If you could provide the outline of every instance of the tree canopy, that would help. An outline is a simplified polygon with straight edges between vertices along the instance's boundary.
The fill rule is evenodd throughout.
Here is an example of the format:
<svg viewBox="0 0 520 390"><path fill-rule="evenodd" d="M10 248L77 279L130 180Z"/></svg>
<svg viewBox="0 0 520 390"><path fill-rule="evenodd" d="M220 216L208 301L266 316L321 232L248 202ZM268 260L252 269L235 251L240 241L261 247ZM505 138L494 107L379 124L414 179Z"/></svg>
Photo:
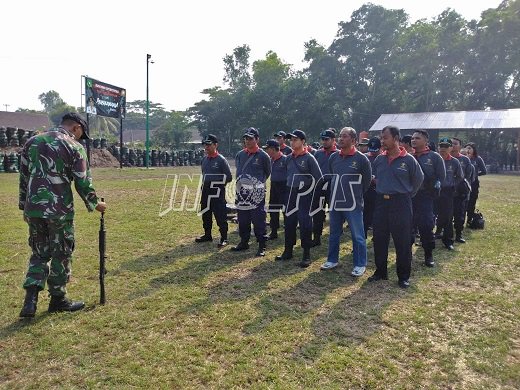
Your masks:
<svg viewBox="0 0 520 390"><path fill-rule="evenodd" d="M449 8L430 20L422 19L411 23L408 14L402 9L388 9L368 2L355 11L347 20L339 22L337 35L328 48L313 40L304 43L306 67L301 71L295 71L290 64L285 64L275 52L269 51L264 58L251 63L249 45L239 46L224 57L224 88L218 87L207 88L203 92L208 97L194 104L189 113L202 135L212 133L221 139L221 149L232 151L239 147L241 133L244 128L252 126L259 128L263 139L270 138L274 131L301 128L312 138L317 139L320 131L329 127L353 126L359 131L366 130L384 113L460 110L499 109L520 107L520 0L504 0L497 8L484 11L479 20L466 20L454 10Z"/></svg>

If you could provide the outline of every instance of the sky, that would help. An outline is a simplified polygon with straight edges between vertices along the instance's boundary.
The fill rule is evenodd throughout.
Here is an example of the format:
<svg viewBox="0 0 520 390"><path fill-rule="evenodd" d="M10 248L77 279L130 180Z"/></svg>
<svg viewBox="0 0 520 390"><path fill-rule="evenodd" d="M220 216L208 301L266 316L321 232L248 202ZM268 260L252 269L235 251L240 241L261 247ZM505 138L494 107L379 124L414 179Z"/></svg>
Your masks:
<svg viewBox="0 0 520 390"><path fill-rule="evenodd" d="M18 108L43 109L37 96L50 90L56 90L65 102L78 107L82 105L82 74L127 89L127 102L146 98L146 54L151 54L154 63L149 65L149 85L150 101L163 104L167 110L184 110L206 97L200 92L206 88L223 85L223 57L241 44L248 44L251 49L250 62L264 58L268 51L274 51L285 62L297 69L304 68L304 43L314 38L327 48L336 36L339 22L349 20L351 14L366 2L356 0L288 1L206 0L196 0L176 2L164 0L132 1L17 0L5 0L1 8L3 37L0 46L0 111L14 111ZM454 9L467 19L479 19L482 11L499 6L501 0L440 0L423 2L419 0L371 0L389 9L402 8L409 14L411 23L421 18L432 19L448 8Z"/></svg>

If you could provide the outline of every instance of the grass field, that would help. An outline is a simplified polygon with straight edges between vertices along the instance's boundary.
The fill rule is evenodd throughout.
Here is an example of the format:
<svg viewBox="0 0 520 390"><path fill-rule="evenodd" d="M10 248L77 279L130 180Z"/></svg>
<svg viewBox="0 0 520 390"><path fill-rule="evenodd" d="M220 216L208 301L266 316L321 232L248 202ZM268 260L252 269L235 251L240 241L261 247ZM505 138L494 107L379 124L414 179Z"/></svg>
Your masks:
<svg viewBox="0 0 520 390"><path fill-rule="evenodd" d="M88 214L77 198L76 243L73 278L68 288L70 298L86 300L87 310L75 313L47 314L48 294L41 294L36 319L22 322L17 319L24 295L22 284L29 254L27 228L17 208L17 175L0 174L0 387L5 389L28 388L344 388L384 389L389 388L520 389L520 176L483 176L478 206L486 216L486 230L465 232L469 243L457 246L455 253L436 249L437 266L431 270L423 266L422 250L415 249L410 290L398 289L392 262L389 281L369 285L366 280L373 271L373 251L370 243L368 272L361 279L352 279L349 236L344 237L341 252L342 267L330 272L319 272L326 255L326 244L312 252L313 264L305 271L295 265L302 251L298 248L294 263L274 263L274 256L283 250L283 238L269 244L266 258L253 258L256 246L246 253L233 254L229 249L216 250L216 243L195 245L192 240L201 233L201 222L194 212L171 212L160 219L159 212L167 173L198 173L198 167L150 170L95 169L93 175L98 193L105 197L110 209L106 216L108 243L107 305L99 306L97 234L100 214ZM230 234L231 243L238 243L237 234Z"/></svg>

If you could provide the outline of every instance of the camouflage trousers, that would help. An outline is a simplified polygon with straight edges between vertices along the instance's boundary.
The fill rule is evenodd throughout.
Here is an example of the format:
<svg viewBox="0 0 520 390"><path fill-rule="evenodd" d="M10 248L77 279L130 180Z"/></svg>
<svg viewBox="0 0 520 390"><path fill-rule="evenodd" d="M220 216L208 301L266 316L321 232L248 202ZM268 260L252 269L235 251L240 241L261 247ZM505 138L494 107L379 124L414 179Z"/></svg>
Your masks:
<svg viewBox="0 0 520 390"><path fill-rule="evenodd" d="M64 296L66 293L66 285L70 278L71 270L72 253L74 249L74 229L73 220L57 219L28 218L29 232L29 245L32 250L32 256L30 257L28 270L23 287L37 286L42 291L45 287L45 283L47 282L49 292L51 296Z"/></svg>

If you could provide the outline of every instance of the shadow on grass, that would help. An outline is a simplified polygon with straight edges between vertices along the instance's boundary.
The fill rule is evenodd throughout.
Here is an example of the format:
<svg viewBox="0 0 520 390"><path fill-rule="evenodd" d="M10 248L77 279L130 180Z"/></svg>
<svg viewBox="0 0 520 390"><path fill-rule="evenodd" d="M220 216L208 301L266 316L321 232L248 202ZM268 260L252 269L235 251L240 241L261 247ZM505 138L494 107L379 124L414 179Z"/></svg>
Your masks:
<svg viewBox="0 0 520 390"><path fill-rule="evenodd" d="M168 266L174 263L178 259L196 253L208 253L216 251L216 240L212 241L214 242L199 244L188 242L176 246L167 251L160 253L154 253L130 260L121 264L119 268L111 271L111 275L117 275L123 271L139 272L140 273L150 270Z"/></svg>
<svg viewBox="0 0 520 390"><path fill-rule="evenodd" d="M15 320L10 324L0 329L0 340L5 339L18 332L26 328L33 326L46 319L51 315L47 312L43 313L32 318L19 318Z"/></svg>

